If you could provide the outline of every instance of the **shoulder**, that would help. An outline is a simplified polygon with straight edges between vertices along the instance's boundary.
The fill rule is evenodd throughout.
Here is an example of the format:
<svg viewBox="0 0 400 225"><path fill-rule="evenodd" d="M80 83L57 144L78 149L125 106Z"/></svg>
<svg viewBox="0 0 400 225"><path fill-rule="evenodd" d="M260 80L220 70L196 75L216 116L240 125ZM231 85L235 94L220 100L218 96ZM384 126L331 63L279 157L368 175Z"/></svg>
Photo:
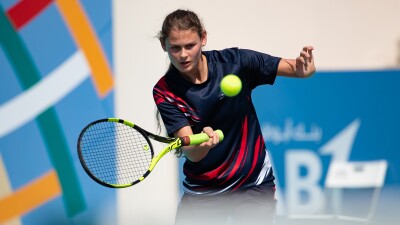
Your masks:
<svg viewBox="0 0 400 225"><path fill-rule="evenodd" d="M203 51L209 61L213 62L226 63L242 64L244 60L246 62L254 58L276 58L268 54L253 50L249 49L234 47L232 48L228 48L220 50Z"/></svg>
<svg viewBox="0 0 400 225"><path fill-rule="evenodd" d="M237 65L240 61L240 49L236 47L232 48L228 48L220 50L203 51L206 56L208 61L210 62L229 63L237 63Z"/></svg>
<svg viewBox="0 0 400 225"><path fill-rule="evenodd" d="M168 86L166 82L166 77L165 75L161 77L156 83L153 88L153 91L163 89L168 89Z"/></svg>
<svg viewBox="0 0 400 225"><path fill-rule="evenodd" d="M177 71L173 66L170 66L170 67L166 73L159 79L153 88L153 92L156 89L165 91L170 90L169 85L175 83L179 83L180 81L178 72Z"/></svg>

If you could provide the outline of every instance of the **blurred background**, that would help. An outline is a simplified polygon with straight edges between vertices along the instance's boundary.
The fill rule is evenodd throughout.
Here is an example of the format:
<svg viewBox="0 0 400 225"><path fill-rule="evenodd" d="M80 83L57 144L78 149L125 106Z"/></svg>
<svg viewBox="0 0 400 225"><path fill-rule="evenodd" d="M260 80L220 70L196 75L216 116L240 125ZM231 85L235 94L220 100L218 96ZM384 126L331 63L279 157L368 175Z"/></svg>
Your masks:
<svg viewBox="0 0 400 225"><path fill-rule="evenodd" d="M296 58L304 45L313 45L317 72L312 79L298 79L278 78L273 86L260 87L254 91L253 97L276 176L278 207L276 224L397 224L400 204L400 149L399 140L400 113L400 0L279 1L259 0L242 1L236 0L205 1L155 0L144 1L124 0L0 0L0 224L158 224L173 224L176 208L181 195L181 165L183 160L169 153L157 166L154 172L142 183L133 187L119 190L103 187L91 180L81 167L76 151L76 142L80 131L88 123L99 118L118 117L131 121L150 131L156 132L155 107L151 92L154 84L166 71L169 61L156 36L166 15L177 8L191 9L201 17L208 33L208 41L205 50L233 47L247 48L286 58Z"/></svg>

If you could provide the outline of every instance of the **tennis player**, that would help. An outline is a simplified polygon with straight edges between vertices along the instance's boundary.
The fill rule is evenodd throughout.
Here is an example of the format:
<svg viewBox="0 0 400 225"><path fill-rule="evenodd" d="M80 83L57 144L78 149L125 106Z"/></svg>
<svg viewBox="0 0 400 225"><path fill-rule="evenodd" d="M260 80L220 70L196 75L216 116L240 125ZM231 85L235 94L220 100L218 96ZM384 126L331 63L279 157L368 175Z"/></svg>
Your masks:
<svg viewBox="0 0 400 225"><path fill-rule="evenodd" d="M207 44L207 33L198 17L193 11L179 9L166 16L158 36L164 51L168 53L171 63L167 73L154 85L153 94L156 105L169 135L184 136L204 131L210 137L209 141L197 146L183 147L180 152L186 159L183 168L185 179L183 183L184 193L177 209L176 224L224 224L230 220L237 224L271 224L274 220L276 208L274 177L267 151L251 96L252 90L261 85L267 84L272 85L277 76L304 78L309 77L316 72L311 46L303 47L297 59L286 59L247 49L229 48L223 50L203 51L202 47ZM237 96L231 97L226 96L221 92L220 85L221 79L228 74L238 75L242 82L242 90ZM213 129L221 129L224 133L224 141L219 142L219 137Z"/></svg>

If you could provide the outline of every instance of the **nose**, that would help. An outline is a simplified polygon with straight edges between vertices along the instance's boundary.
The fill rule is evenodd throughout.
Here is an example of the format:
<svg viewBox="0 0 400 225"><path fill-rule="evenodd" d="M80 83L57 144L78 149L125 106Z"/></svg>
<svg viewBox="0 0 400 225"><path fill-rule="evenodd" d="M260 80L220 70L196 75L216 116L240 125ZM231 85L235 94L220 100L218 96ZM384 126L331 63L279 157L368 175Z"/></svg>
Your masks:
<svg viewBox="0 0 400 225"><path fill-rule="evenodd" d="M183 47L180 52L180 56L179 54L180 58L186 58L188 55L187 51L186 51Z"/></svg>

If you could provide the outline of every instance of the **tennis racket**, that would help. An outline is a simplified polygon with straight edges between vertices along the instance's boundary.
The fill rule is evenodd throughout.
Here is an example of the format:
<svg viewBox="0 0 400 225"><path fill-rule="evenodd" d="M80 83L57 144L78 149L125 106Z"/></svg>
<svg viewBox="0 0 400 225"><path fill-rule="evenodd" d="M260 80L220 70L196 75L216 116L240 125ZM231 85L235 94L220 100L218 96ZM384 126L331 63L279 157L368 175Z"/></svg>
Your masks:
<svg viewBox="0 0 400 225"><path fill-rule="evenodd" d="M77 144L79 159L86 173L96 182L107 187L116 188L123 188L135 185L145 179L164 155L174 149L190 145L197 145L207 141L209 138L207 134L203 133L177 138L162 137L151 133L130 122L116 118L107 118L95 121L87 125L80 133ZM156 156L154 156L154 150L149 138L159 142L169 144ZM222 131L216 130L222 142L224 136Z"/></svg>

